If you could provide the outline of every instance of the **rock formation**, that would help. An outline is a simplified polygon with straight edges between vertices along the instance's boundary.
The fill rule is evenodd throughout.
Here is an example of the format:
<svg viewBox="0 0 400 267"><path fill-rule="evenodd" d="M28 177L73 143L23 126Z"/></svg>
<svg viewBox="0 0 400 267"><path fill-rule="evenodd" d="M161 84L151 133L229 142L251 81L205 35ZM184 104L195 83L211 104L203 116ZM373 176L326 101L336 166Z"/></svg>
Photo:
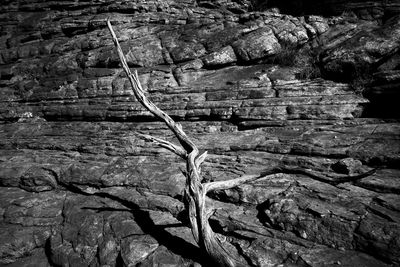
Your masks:
<svg viewBox="0 0 400 267"><path fill-rule="evenodd" d="M280 173L231 189L211 193L208 198L218 207L209 222L229 250L238 254L250 266L387 266L400 264L400 129L398 108L400 72L400 19L397 1L351 1L343 15L343 1L318 1L339 10L334 15L305 9L294 16L272 9L273 0L262 10L253 8L256 1L198 1L186 0L122 1L101 0L70 1L6 0L0 7L0 266L178 266L209 265L203 251L198 248L192 236L182 199L185 179L180 170L185 167L178 157L137 137L133 132L148 133L174 142L172 134L136 101L121 67L106 26L107 18L112 21L131 68L136 69L149 98L181 124L200 149L209 151L202 168L205 181L222 181L248 174L262 173L279 166L298 167L317 175ZM377 168L374 174L349 182L327 183L316 178L320 173L334 179L346 175L353 176Z"/></svg>

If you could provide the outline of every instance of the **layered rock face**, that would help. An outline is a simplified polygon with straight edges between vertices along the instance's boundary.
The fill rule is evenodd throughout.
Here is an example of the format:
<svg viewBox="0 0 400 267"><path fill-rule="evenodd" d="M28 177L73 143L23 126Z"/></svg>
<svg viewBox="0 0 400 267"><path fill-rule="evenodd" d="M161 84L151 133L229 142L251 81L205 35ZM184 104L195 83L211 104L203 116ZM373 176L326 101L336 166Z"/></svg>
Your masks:
<svg viewBox="0 0 400 267"><path fill-rule="evenodd" d="M217 8L222 6L235 13L244 13L250 11L263 11L267 10L278 9L283 13L297 16L308 15L338 16L344 13L352 13L360 18L364 20L370 20L385 19L400 12L400 3L396 0L369 1L363 0L248 0L234 1L218 0L214 1L208 0L201 0L197 1L200 6Z"/></svg>
<svg viewBox="0 0 400 267"><path fill-rule="evenodd" d="M397 105L399 80L400 18L396 15L395 0L386 15L363 20L350 15L327 18L314 15L295 17L271 10L251 13L250 1L97 1L37 1L5 1L0 8L0 137L0 266L210 266L206 256L198 247L191 234L183 202L184 164L174 155L136 137L135 132L148 133L175 142L172 134L165 125L156 121L133 97L128 81L119 64L105 21L111 19L131 68L136 69L149 98L181 124L185 130L208 156L202 168L204 181L221 181L247 174L259 174L278 166L301 167L306 174L277 173L238 187L208 195L216 209L210 221L229 251L237 251L248 266L387 266L400 264L400 141ZM336 182L327 182L317 178L323 174ZM342 183L342 176L357 177ZM359 175L377 168L367 176Z"/></svg>

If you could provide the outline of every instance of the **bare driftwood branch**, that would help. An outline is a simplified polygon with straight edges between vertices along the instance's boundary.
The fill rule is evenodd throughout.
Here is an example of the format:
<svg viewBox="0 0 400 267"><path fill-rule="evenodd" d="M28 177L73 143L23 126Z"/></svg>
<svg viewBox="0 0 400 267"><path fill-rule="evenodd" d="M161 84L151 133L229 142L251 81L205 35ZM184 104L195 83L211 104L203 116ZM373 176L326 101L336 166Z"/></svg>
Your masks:
<svg viewBox="0 0 400 267"><path fill-rule="evenodd" d="M245 175L238 178L223 181L211 182L205 184L204 186L206 193L219 190L223 190L232 188L248 182L254 181L263 177L265 176L255 175Z"/></svg>
<svg viewBox="0 0 400 267"><path fill-rule="evenodd" d="M197 168L200 168L200 166L204 161L206 158L208 153L207 152L206 150L205 152L196 158L195 163Z"/></svg>
<svg viewBox="0 0 400 267"><path fill-rule="evenodd" d="M359 174L355 175L337 175L333 174L331 177L320 172L309 169L305 169L296 167L279 166L266 171L262 173L260 177L264 177L268 175L280 173L293 174L300 174L305 175L316 180L333 185L336 185L347 182L353 182L363 178L371 175L375 173L377 169L373 169L364 173Z"/></svg>
<svg viewBox="0 0 400 267"><path fill-rule="evenodd" d="M106 21L109 29L123 68L130 82L134 94L138 101L150 112L165 123L177 138L181 146L176 145L168 141L159 138L144 134L138 134L142 138L154 142L178 155L186 161L186 169L184 173L186 177L185 192L185 204L188 211L192 233L195 240L201 248L205 250L217 266L225 266L232 267L244 265L232 251L227 251L220 239L213 231L208 220L212 213L211 209L206 207L207 193L211 191L229 189L267 176L273 174L280 173L303 174L311 177L317 180L335 185L342 182L353 181L372 174L375 170L363 174L352 176L340 176L330 177L311 170L297 168L279 167L273 168L259 175L245 175L239 178L226 181L213 182L202 184L200 165L204 162L208 152L199 155L199 151L195 144L189 138L183 130L181 125L173 120L170 116L160 109L146 97L145 93L141 85L136 71L131 72L110 21Z"/></svg>
<svg viewBox="0 0 400 267"><path fill-rule="evenodd" d="M239 185L257 180L272 175L280 173L293 174L298 174L305 175L319 181L333 185L336 185L347 182L353 182L363 178L371 175L375 173L377 169L373 169L364 173L353 175L342 176L340 175L327 176L320 172L315 171L310 169L294 168L287 167L281 166L283 167L276 167L269 170L265 171L258 175L245 175L235 179L213 182L207 182L204 186L206 193L219 190L224 190L239 186Z"/></svg>
<svg viewBox="0 0 400 267"><path fill-rule="evenodd" d="M134 94L138 101L149 111L155 116L164 121L176 136L183 147L186 151L190 152L197 149L195 145L186 135L182 129L181 125L173 121L171 117L156 106L153 102L149 101L146 97L143 89L141 85L136 71L132 74L122 50L119 44L118 40L109 20L108 19L107 24L109 29L112 36L113 41L117 49L118 54L123 68L128 77L128 78L133 89Z"/></svg>
<svg viewBox="0 0 400 267"><path fill-rule="evenodd" d="M212 230L208 221L210 213L206 208L206 191L201 183L200 166L208 154L204 153L198 157L199 151L195 144L191 141L183 130L180 124L173 121L171 117L160 109L146 97L143 89L141 85L136 71L132 73L128 65L115 33L111 25L110 21L107 21L107 25L110 31L120 59L123 68L129 79L134 94L138 101L149 111L155 116L166 123L169 128L175 135L180 143L182 148L176 146L169 142L150 136L141 136L155 142L181 156L185 153L186 165L185 203L188 210L192 233L199 246L205 250L217 266L239 266L241 265L232 253L227 251L223 246L217 236Z"/></svg>
<svg viewBox="0 0 400 267"><path fill-rule="evenodd" d="M139 137L145 140L154 142L160 146L169 150L175 154L179 156L186 161L187 155L186 151L182 148L168 141L150 135L138 133L136 133Z"/></svg>

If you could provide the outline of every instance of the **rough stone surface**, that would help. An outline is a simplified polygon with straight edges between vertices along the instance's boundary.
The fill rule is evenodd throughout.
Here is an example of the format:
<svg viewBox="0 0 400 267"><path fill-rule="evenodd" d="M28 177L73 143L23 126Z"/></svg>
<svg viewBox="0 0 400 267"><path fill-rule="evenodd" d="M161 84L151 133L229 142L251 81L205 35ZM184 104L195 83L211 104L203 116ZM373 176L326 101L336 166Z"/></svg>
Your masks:
<svg viewBox="0 0 400 267"><path fill-rule="evenodd" d="M264 58L264 57L273 55L279 53L280 46L278 41L273 32L270 28L264 28L253 31L244 37L244 38L237 41L233 44L233 46L236 52L243 61L248 61L260 59Z"/></svg>
<svg viewBox="0 0 400 267"><path fill-rule="evenodd" d="M252 1L194 1L190 0L146 1L3 1L0 12L0 266L210 266L207 258L194 241L182 200L185 178L181 171L186 166L178 157L137 137L134 132L148 133L175 142L174 137L164 124L157 122L133 97L128 80L122 71L105 23L106 18L111 19L131 68L136 69L148 97L180 123L201 150L209 151L202 168L204 181L221 181L247 174L260 174L276 166L299 167L316 175L277 173L247 184L210 194L208 205L216 208L209 222L228 251L237 249L249 266L395 266L400 265L400 134L400 127L394 106L398 101L399 69L399 33L398 4L394 1L349 1L312 1L319 10L316 14L296 17L285 14L285 5L280 6L281 10L257 9ZM368 70L365 95L357 93L353 75L361 68ZM335 8L334 13L348 7L349 13L325 19L321 5ZM278 1L294 8L307 8L305 1ZM347 175L356 176L375 169L372 174L341 183L340 178ZM322 66L321 77L309 78L310 66L317 69ZM317 178L323 174L340 182L332 184Z"/></svg>
<svg viewBox="0 0 400 267"><path fill-rule="evenodd" d="M225 65L227 64L236 62L237 60L235 53L231 46L228 46L223 48L218 51L211 53L205 57L204 57L203 61L205 66L209 66L209 67L221 65Z"/></svg>
<svg viewBox="0 0 400 267"><path fill-rule="evenodd" d="M351 38L342 43L339 47L333 48L325 52L326 54L322 60L325 71L332 73L332 75L341 75L356 79L362 77L362 71L369 71L370 65L380 65L385 62L400 49L400 41L399 37L400 29L400 16L395 16L387 21L383 26L370 32L366 31L362 31L356 34Z"/></svg>

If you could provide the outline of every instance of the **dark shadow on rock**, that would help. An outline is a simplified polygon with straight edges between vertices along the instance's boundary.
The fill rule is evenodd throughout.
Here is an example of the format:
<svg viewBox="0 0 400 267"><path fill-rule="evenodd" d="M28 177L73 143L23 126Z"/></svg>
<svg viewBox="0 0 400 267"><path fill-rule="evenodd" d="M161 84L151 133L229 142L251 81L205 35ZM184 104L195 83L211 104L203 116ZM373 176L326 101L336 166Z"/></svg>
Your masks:
<svg viewBox="0 0 400 267"><path fill-rule="evenodd" d="M118 253L118 255L116 259L116 267L123 267L124 265L122 256L121 251Z"/></svg>
<svg viewBox="0 0 400 267"><path fill-rule="evenodd" d="M126 206L133 215L135 221L138 225L143 231L145 233L151 236L161 245L165 246L169 250L174 253L184 258L192 260L199 263L203 266L213 266L212 262L207 254L199 248L179 237L172 235L164 229L171 227L178 227L183 225L181 224L156 225L151 218L148 212L142 209L136 204L105 193L98 193L97 196L104 197L114 200ZM112 209L107 208L108 211Z"/></svg>
<svg viewBox="0 0 400 267"><path fill-rule="evenodd" d="M265 212L270 206L270 200L267 200L257 205L256 208L258 212L257 215L258 220L264 225L273 225L272 222Z"/></svg>
<svg viewBox="0 0 400 267"><path fill-rule="evenodd" d="M48 238L45 243L44 247L44 251L48 261L51 265L51 266L55 266L52 260L50 259L52 259L51 254L52 254L51 249L51 247L50 238Z"/></svg>
<svg viewBox="0 0 400 267"><path fill-rule="evenodd" d="M137 204L106 193L100 193L90 194L83 191L72 184L67 184L65 183L61 185L67 190L79 194L89 196L97 196L110 199L118 202L126 207L126 209L105 207L104 208L92 207L82 207L82 209L91 210L96 210L97 212L114 211L118 211L131 212L135 221L144 233L149 235L155 239L159 244L164 246L170 251L180 256L185 259L188 259L201 264L202 266L213 267L217 267L206 253L198 247L190 243L179 237L173 235L165 230L167 228L184 226L186 222L189 223L188 218L178 218L182 223L163 225L156 225L150 216L149 212L142 209ZM50 263L52 263L51 258L50 238L46 243L46 255ZM117 255L116 264L117 267L124 266L121 251ZM186 212L182 212L179 217L185 217Z"/></svg>
<svg viewBox="0 0 400 267"><path fill-rule="evenodd" d="M132 211L129 209L121 209L106 207L101 208L93 207L83 207L80 209L89 210L96 211L96 213L98 213L108 211L112 211L117 212L115 211L128 212Z"/></svg>

